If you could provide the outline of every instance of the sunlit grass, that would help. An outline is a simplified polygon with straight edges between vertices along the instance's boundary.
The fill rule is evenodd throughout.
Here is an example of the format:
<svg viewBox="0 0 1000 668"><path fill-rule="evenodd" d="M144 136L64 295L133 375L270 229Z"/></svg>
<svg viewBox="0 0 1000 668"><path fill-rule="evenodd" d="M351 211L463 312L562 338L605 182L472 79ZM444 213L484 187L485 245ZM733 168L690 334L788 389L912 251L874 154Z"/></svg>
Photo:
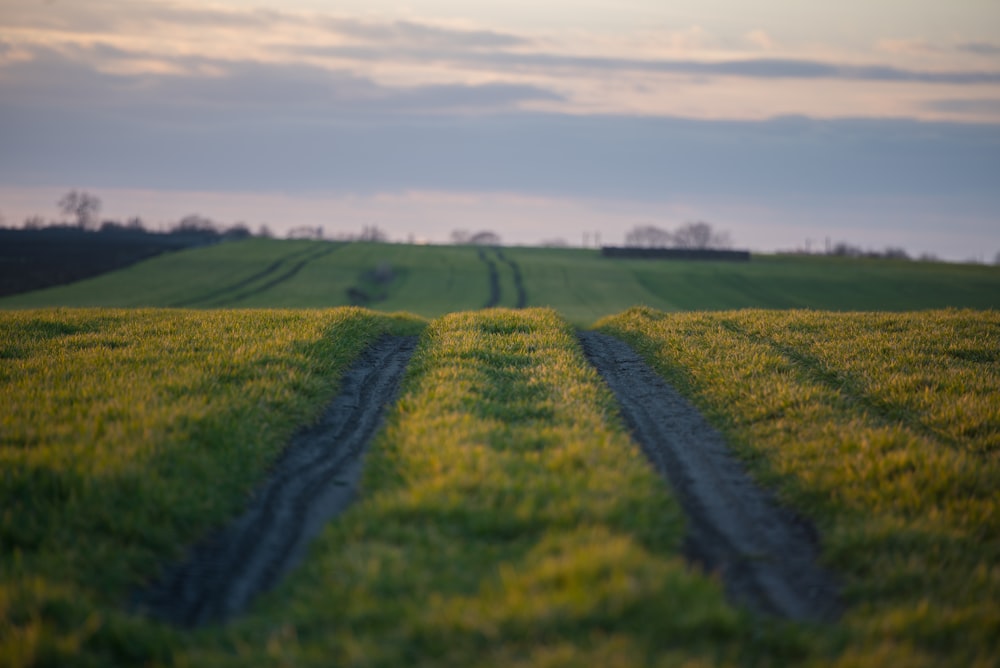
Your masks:
<svg viewBox="0 0 1000 668"><path fill-rule="evenodd" d="M416 331L421 323L350 308L315 312L264 311L222 312L90 310L32 311L0 314L0 663L17 665L80 663L128 663L132 652L146 658L167 652L164 633L123 614L129 588L154 575L161 562L234 513L294 429L311 421L334 393L341 373L362 349L385 331Z"/></svg>
<svg viewBox="0 0 1000 668"><path fill-rule="evenodd" d="M777 487L789 503L818 521L826 562L845 577L848 612L842 624L851 639L843 659L877 664L880 655L888 665L995 665L1000 659L1000 406L1000 314L993 312L947 311L903 314L846 314L748 311L713 314L665 314L646 309L636 309L600 322L601 329L629 341L666 377L694 399L725 432L759 478Z"/></svg>
<svg viewBox="0 0 1000 668"><path fill-rule="evenodd" d="M571 327L552 310L499 310L448 315L428 324L386 425L369 452L358 502L324 530L301 568L229 625L185 633L127 613L128 593L204 532L233 516L294 429L312 420L335 391L341 373L367 343L386 331L417 333L423 322L350 308L321 311L48 310L0 314L0 665L353 665L358 666L997 665L1000 631L1000 462L1000 315L951 311L889 315L751 311L670 315L639 308L601 322L600 328L626 339L709 415L758 477L819 527L826 563L845 581L846 616L835 625L805 626L754 617L725 603L719 583L690 568L678 557L685 524L678 505L619 422L613 398L582 356Z"/></svg>
<svg viewBox="0 0 1000 668"><path fill-rule="evenodd" d="M254 616L234 623L224 646L191 655L193 662L263 663L257 638L271 634L271 649L293 663L307 657L331 665L532 665L659 665L673 655L692 665L726 663L767 651L776 657L798 656L798 643L752 623L747 615L726 605L719 584L690 571L678 555L683 528L681 513L665 486L621 428L609 393L583 358L571 329L550 310L500 311L450 315L431 323L413 360L402 398L369 455L360 503L330 526L313 550L311 561Z"/></svg>

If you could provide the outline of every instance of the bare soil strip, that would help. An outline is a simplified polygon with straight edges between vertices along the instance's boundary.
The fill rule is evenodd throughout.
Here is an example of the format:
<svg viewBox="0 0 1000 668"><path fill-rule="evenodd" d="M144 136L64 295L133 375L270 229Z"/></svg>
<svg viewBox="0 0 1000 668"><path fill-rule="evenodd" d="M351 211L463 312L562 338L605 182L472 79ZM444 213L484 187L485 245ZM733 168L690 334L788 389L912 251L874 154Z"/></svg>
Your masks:
<svg viewBox="0 0 1000 668"><path fill-rule="evenodd" d="M688 518L685 556L707 570L720 573L730 599L754 611L799 621L824 621L836 618L841 608L836 579L817 565L819 550L816 532L807 521L777 503L771 495L755 485L738 461L730 455L720 434L703 419L695 407L664 382L626 343L596 332L584 332L579 336L585 353L618 399L624 419L657 470L669 480Z"/></svg>
<svg viewBox="0 0 1000 668"><path fill-rule="evenodd" d="M380 424L386 406L394 401L401 378L416 345L416 337L386 337L367 350L342 379L342 389L316 425L297 434L251 501L246 511L228 526L192 548L184 561L167 569L161 579L146 590L138 592L133 599L134 610L181 626L192 627L226 620L243 610L254 596L272 587L301 560L308 544L331 518L343 511L352 500L362 468L363 451Z"/></svg>

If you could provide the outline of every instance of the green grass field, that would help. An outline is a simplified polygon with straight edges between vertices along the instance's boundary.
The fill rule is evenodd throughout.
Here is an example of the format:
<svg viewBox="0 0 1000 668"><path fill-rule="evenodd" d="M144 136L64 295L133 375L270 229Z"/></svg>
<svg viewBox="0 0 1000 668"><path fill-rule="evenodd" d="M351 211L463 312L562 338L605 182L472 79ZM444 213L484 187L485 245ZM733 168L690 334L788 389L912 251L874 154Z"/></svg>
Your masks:
<svg viewBox="0 0 1000 668"><path fill-rule="evenodd" d="M996 312L942 311L913 314L847 314L749 311L712 314L668 314L637 308L602 321L600 328L633 344L667 379L689 396L719 425L759 479L779 489L786 502L818 521L827 563L844 576L850 606L841 626L851 640L847 652L885 653L888 665L995 665L1000 658L1000 339L1000 315Z"/></svg>
<svg viewBox="0 0 1000 668"><path fill-rule="evenodd" d="M155 572L159 564L242 507L247 494L297 427L314 419L336 390L340 374L366 344L385 331L416 332L423 324L413 318L380 316L358 309L311 312L277 311L88 310L7 312L0 316L0 592L0 665L128 665L173 653L177 637L123 613L127 592Z"/></svg>
<svg viewBox="0 0 1000 668"><path fill-rule="evenodd" d="M662 310L721 310L742 308L904 311L937 308L1000 308L1000 267L817 257L756 256L747 263L604 259L594 250L505 248L502 253L520 267L527 293L527 305L552 307L577 326L586 326L600 318L641 304ZM392 280L383 288L385 299L365 304L382 312L409 311L428 318L483 307L490 294L487 266L472 247L290 241L251 239L164 255L119 271L72 284L0 299L0 310L61 306L237 308L323 308L351 304L348 289L363 285L365 273L383 265L392 268ZM499 306L516 306L516 291L511 268L488 250L487 256L495 262L501 289Z"/></svg>
<svg viewBox="0 0 1000 668"><path fill-rule="evenodd" d="M689 569L678 555L684 520L674 499L623 430L609 393L583 358L569 323L552 310L493 310L449 315L430 322L350 308L329 310L42 310L0 312L0 508L0 663L7 665L612 665L995 665L1000 658L1000 524L996 491L1000 485L1000 317L994 312L952 311L888 314L747 311L682 314L636 309L603 320L598 327L630 341L663 375L700 405L761 481L819 526L825 562L844 578L847 612L838 624L806 625L762 620L727 604L717 581ZM128 594L210 527L232 515L295 427L315 417L350 360L380 333L421 331L423 336L387 425L371 448L358 503L325 529L300 570L227 626L184 632L126 613Z"/></svg>
<svg viewBox="0 0 1000 668"><path fill-rule="evenodd" d="M507 248L480 256L478 248L251 240L168 254L92 280L0 299L0 666L71 665L623 665L997 665L1000 661L1000 459L1000 269L995 267L826 258L756 257L748 263L609 260L587 250ZM825 563L843 577L848 612L836 625L809 626L756 618L727 604L717 581L689 569L678 555L684 520L676 502L625 433L608 392L581 355L572 328L596 326L626 340L707 414L758 479L820 528ZM228 626L186 633L127 613L128 595L194 540L235 513L293 431L316 417L350 362L379 334L422 332L423 336L404 383L404 392L371 450L358 503L323 532L302 568ZM489 262L495 266L501 307L517 305L516 265L532 310L479 310L491 297ZM347 307L352 287L380 295L369 310ZM372 271L391 267L390 280L373 284Z"/></svg>

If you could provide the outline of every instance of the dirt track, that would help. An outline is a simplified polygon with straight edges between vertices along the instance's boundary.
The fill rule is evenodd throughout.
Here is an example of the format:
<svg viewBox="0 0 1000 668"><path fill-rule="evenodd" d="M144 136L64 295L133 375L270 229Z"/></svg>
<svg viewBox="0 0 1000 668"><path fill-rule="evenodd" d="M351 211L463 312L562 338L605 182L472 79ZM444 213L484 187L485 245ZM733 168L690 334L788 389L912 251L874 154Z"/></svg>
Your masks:
<svg viewBox="0 0 1000 668"><path fill-rule="evenodd" d="M246 607L255 595L268 589L300 561L308 544L330 518L342 512L352 499L361 472L363 451L380 423L385 407L394 401L402 375L416 345L416 337L385 337L365 353L342 379L342 390L315 426L297 435L276 464L265 483L259 488L245 513L228 526L192 549L185 561L168 569L158 583L134 596L134 609L172 623L190 627L224 621Z"/></svg>
<svg viewBox="0 0 1000 668"><path fill-rule="evenodd" d="M818 548L815 532L806 521L778 505L771 496L756 486L728 451L721 437L700 415L696 409L648 367L630 347L616 339L593 331L579 335L586 355L616 396L627 424L658 471L668 479L688 518L685 555L708 570L721 573L729 598L755 611L796 620L823 621L837 617L840 607L836 579L817 565Z"/></svg>

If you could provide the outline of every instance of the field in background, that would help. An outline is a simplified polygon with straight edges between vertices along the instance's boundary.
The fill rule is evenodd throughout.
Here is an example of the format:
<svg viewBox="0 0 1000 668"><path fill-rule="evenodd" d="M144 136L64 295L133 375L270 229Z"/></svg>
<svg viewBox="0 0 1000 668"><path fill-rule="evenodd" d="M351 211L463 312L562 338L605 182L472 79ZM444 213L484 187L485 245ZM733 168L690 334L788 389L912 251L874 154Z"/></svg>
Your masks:
<svg viewBox="0 0 1000 668"><path fill-rule="evenodd" d="M320 308L358 303L382 311L408 311L427 317L480 308L492 301L491 271L495 271L500 306L518 306L516 272L520 273L528 306L550 306L579 327L638 304L665 310L718 310L743 308L906 311L945 307L1000 308L1000 267L821 257L756 256L748 263L608 259L591 250L504 248L501 255L488 248L481 259L478 248L358 243L349 244L253 239L169 254L112 273L72 284L0 299L0 309L67 306L231 308L256 307Z"/></svg>

